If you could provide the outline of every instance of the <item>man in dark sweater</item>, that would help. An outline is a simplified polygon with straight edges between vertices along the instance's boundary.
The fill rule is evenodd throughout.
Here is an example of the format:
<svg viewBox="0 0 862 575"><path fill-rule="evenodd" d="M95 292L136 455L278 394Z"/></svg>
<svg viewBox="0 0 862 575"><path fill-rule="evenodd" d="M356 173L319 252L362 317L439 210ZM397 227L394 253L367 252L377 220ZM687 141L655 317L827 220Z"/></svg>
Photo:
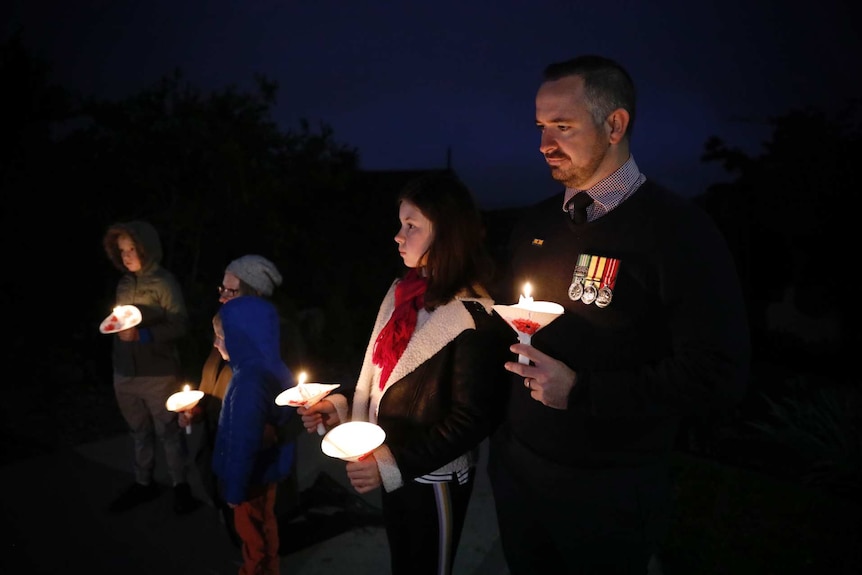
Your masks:
<svg viewBox="0 0 862 575"><path fill-rule="evenodd" d="M491 440L489 467L504 552L511 574L646 573L667 532L672 511L668 460L681 417L701 417L732 406L742 398L748 374L750 346L744 301L734 263L723 238L707 214L692 203L645 179L628 148L635 117L635 89L629 74L615 62L599 56L584 56L548 66L536 98L536 122L541 131L540 147L554 179L565 185L565 191L528 208L511 235L509 268L495 298L500 303L516 302L523 285L529 281L534 299L561 303L565 312L532 336L531 344L512 344L511 352L528 357L530 364L519 363L514 355L505 368L512 373L505 421Z"/></svg>

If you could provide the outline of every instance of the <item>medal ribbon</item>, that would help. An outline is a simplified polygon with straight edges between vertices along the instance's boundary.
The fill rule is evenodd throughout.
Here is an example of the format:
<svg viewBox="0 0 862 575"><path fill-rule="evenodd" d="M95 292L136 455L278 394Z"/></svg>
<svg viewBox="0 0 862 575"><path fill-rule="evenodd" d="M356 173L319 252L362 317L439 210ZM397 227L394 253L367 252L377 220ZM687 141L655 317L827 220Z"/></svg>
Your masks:
<svg viewBox="0 0 862 575"><path fill-rule="evenodd" d="M612 290L614 289L619 265L619 260L615 258L607 258L607 264L602 275L600 287L607 287Z"/></svg>
<svg viewBox="0 0 862 575"><path fill-rule="evenodd" d="M604 256L592 256L589 272L587 279L587 283L594 284L598 283L603 276L605 268L608 258Z"/></svg>
<svg viewBox="0 0 862 575"><path fill-rule="evenodd" d="M586 275L590 263L591 255L589 254L580 254L573 272L572 283L577 282L579 278L583 279Z"/></svg>

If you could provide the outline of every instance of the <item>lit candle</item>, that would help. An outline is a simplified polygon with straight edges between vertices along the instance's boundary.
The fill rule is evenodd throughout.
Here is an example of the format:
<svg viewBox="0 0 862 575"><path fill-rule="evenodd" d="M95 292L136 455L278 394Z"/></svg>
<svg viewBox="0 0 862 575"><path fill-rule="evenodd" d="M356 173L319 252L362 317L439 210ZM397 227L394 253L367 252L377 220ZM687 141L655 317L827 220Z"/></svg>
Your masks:
<svg viewBox="0 0 862 575"><path fill-rule="evenodd" d="M518 338L518 342L522 344L531 345L532 335L564 313L564 308L558 303L546 301L536 301L531 297L532 285L528 282L523 285L523 290L517 305L507 305L495 304L492 308L516 331ZM518 362L529 365L529 358L519 353Z"/></svg>
<svg viewBox="0 0 862 575"><path fill-rule="evenodd" d="M307 376L306 372L302 371L304 372L300 372L298 379L297 389L299 392L301 397L305 400L309 399L310 395L304 384L306 380Z"/></svg>
<svg viewBox="0 0 862 575"><path fill-rule="evenodd" d="M195 407L199 399L198 394L192 393L189 384L184 384L182 392L178 394L177 403L181 406L185 408L180 411L188 412ZM192 425L189 420L185 428L187 436L192 433ZM190 417L187 414L186 417Z"/></svg>
<svg viewBox="0 0 862 575"><path fill-rule="evenodd" d="M311 407L326 395L328 394L328 391L324 391L320 396L316 398L312 397L314 392L307 389L304 385L307 375L305 371L299 373L297 388L302 398L306 403L306 407ZM317 427L318 434L322 436L326 434L326 430L322 421Z"/></svg>
<svg viewBox="0 0 862 575"><path fill-rule="evenodd" d="M528 305L533 303L533 299L530 294L531 294L531 286L529 282L524 284L522 293L519 299L519 305Z"/></svg>

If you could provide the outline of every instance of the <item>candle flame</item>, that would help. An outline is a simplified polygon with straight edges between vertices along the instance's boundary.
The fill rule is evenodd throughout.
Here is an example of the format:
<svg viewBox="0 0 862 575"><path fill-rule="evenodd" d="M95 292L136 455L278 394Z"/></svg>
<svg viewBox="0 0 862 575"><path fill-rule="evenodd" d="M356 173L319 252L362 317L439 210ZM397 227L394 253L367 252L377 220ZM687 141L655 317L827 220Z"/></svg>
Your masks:
<svg viewBox="0 0 862 575"><path fill-rule="evenodd" d="M186 384L183 389L184 392L189 392L190 390L190 385Z"/></svg>
<svg viewBox="0 0 862 575"><path fill-rule="evenodd" d="M298 383L299 385L303 385L307 377L306 372L305 373L304 371L299 374Z"/></svg>
<svg viewBox="0 0 862 575"><path fill-rule="evenodd" d="M523 294L525 298L529 298L531 295L532 287L531 289L531 284L528 282L526 282L523 287Z"/></svg>

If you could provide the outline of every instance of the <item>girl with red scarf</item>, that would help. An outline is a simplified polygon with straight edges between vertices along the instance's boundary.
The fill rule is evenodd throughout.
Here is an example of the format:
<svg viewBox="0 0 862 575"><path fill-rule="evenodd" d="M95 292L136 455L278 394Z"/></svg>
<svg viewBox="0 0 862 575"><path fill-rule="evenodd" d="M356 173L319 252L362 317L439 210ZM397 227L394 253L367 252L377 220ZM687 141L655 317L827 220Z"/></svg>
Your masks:
<svg viewBox="0 0 862 575"><path fill-rule="evenodd" d="M380 425L386 433L385 442L360 461L346 463L347 478L361 495L381 486L381 498L393 575L450 574L473 487L479 444L488 436L500 417L502 396L498 385L506 376L503 366L508 351L507 328L492 311L493 302L484 286L491 263L485 250L482 218L468 189L448 171L420 177L407 185L398 198L400 229L394 238L408 271L393 283L380 306L353 397L332 394L313 407L298 409L308 433L315 433L320 422L331 428L345 421L368 421Z"/></svg>

